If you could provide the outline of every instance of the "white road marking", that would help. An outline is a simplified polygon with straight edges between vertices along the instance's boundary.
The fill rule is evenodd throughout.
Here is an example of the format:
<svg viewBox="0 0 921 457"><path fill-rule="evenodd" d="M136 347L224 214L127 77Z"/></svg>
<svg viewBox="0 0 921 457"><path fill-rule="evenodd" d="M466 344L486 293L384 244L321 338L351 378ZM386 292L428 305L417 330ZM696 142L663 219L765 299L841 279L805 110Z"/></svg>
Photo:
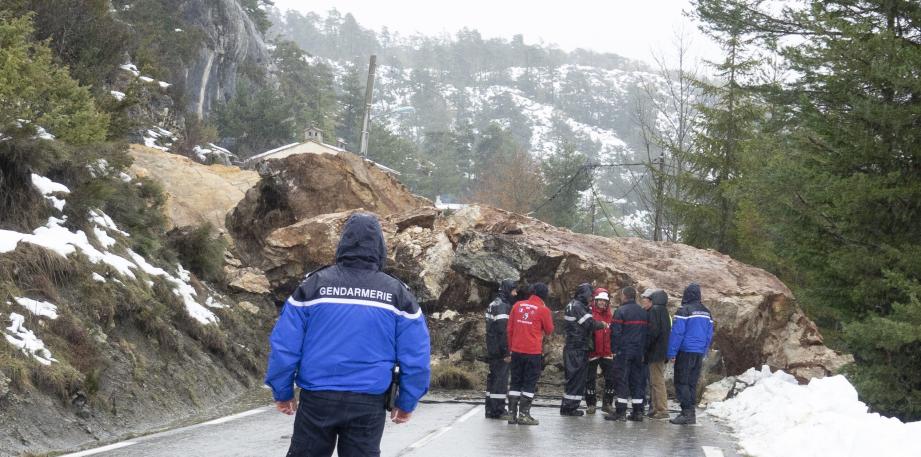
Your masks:
<svg viewBox="0 0 921 457"><path fill-rule="evenodd" d="M723 451L719 448L709 446L702 446L702 449L706 457L724 457Z"/></svg>
<svg viewBox="0 0 921 457"><path fill-rule="evenodd" d="M267 411L269 408L264 407L251 410L228 416L216 419L206 422L199 424L203 426L212 425L216 425L221 424L245 417L261 413Z"/></svg>
<svg viewBox="0 0 921 457"><path fill-rule="evenodd" d="M125 441L123 442L117 443L97 448L64 455L59 457L80 457L92 455L117 449L127 447L132 445L137 444L137 442L131 441Z"/></svg>
<svg viewBox="0 0 921 457"><path fill-rule="evenodd" d="M431 432L427 435L406 448L406 453L411 452L424 446L451 430L456 425L464 422L478 413L484 406L480 405L472 408L466 413L449 425L440 428Z"/></svg>
<svg viewBox="0 0 921 457"><path fill-rule="evenodd" d="M81 457L93 455L138 444L141 441L146 441L167 433L174 433L179 431L188 430L210 425L217 425L226 423L234 420L264 412L273 409L271 408L263 407L216 419L206 422L167 431L146 436L136 441L126 441L65 455L59 457Z"/></svg>

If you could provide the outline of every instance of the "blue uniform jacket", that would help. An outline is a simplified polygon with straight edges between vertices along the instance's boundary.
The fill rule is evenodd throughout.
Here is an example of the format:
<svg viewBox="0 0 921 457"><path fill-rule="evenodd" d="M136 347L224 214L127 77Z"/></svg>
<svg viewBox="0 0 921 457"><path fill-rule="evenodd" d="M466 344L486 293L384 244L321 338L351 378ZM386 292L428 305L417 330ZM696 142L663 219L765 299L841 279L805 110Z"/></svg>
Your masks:
<svg viewBox="0 0 921 457"><path fill-rule="evenodd" d="M700 286L693 282L685 289L682 299L682 305L675 315L669 339L668 358L671 359L675 358L678 352L698 353L705 354L711 344L714 326L710 312L701 302Z"/></svg>
<svg viewBox="0 0 921 457"><path fill-rule="evenodd" d="M395 363L400 365L400 390L394 405L404 411L413 411L419 400L428 391L430 379L430 338L424 317L413 295L401 281L381 271L386 257L386 250L380 226L374 215L358 213L351 216L345 225L336 254L336 264L310 273L287 301L270 337L271 349L265 382L272 389L275 400L285 401L293 398L293 383L308 391L342 391L382 395L389 388Z"/></svg>

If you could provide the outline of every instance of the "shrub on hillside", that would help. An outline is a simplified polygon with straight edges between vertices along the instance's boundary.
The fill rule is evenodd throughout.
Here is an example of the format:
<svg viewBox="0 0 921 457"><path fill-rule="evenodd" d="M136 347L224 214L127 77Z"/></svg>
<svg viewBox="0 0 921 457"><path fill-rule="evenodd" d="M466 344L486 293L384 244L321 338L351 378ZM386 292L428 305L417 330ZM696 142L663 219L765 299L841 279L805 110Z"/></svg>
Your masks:
<svg viewBox="0 0 921 457"><path fill-rule="evenodd" d="M213 226L209 222L195 228L174 229L169 235L169 245L177 253L182 264L197 276L208 281L220 281L223 277L223 266L226 243L220 236L216 234Z"/></svg>

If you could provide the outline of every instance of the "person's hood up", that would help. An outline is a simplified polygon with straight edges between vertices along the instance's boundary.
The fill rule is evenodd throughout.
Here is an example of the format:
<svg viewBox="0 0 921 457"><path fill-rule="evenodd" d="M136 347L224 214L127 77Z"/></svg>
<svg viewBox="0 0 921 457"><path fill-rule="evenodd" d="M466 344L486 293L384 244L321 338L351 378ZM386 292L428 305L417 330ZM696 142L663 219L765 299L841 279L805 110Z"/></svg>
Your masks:
<svg viewBox="0 0 921 457"><path fill-rule="evenodd" d="M691 283L684 291L682 298L682 305L697 303L701 303L701 292L699 284L695 283Z"/></svg>
<svg viewBox="0 0 921 457"><path fill-rule="evenodd" d="M652 302L653 306L666 306L668 302L668 294L663 290L660 289L653 292L649 297Z"/></svg>
<svg viewBox="0 0 921 457"><path fill-rule="evenodd" d="M373 214L365 213L356 213L351 215L345 224L336 253L336 263L349 267L382 270L386 262L387 252L381 227L379 221Z"/></svg>
<svg viewBox="0 0 921 457"><path fill-rule="evenodd" d="M532 285L530 289L531 294L538 296L542 301L546 302L549 296L549 290L548 286L544 283L539 282Z"/></svg>
<svg viewBox="0 0 921 457"><path fill-rule="evenodd" d="M500 282L499 293L500 298L507 303L512 303L511 291L517 288L517 281L510 279L505 279Z"/></svg>
<svg viewBox="0 0 921 457"><path fill-rule="evenodd" d="M584 304L588 304L592 298L592 294L593 290L591 284L587 283L582 283L577 287L576 292L574 298Z"/></svg>

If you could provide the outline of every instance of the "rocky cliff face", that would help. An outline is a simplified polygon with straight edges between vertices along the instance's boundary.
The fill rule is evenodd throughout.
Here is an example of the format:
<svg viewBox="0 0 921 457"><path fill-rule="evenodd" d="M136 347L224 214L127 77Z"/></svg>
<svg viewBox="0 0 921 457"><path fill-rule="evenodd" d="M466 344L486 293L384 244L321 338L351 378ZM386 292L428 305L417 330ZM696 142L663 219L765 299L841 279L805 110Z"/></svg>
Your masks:
<svg viewBox="0 0 921 457"><path fill-rule="evenodd" d="M204 33L205 39L196 59L187 66L184 72L184 83L188 110L200 117L209 112L216 102L224 101L230 98L236 89L236 84L242 73L265 67L269 62L269 54L262 35L240 5L237 0L193 0L185 3L183 15L188 27L195 27Z"/></svg>
<svg viewBox="0 0 921 457"><path fill-rule="evenodd" d="M228 221L242 260L265 272L272 288L282 300L309 269L332 262L340 228L353 209L362 208L380 213L390 255L388 271L405 281L413 290L428 314L454 311L479 314L491 298L500 279L511 277L551 284L551 307L559 311L577 284L588 281L612 289L628 286L664 288L670 295L672 312L678 307L682 290L689 282L699 282L717 323L715 346L721 353L727 373L738 373L763 363L792 372L803 380L835 372L851 359L826 348L815 325L804 315L788 288L773 275L714 252L674 243L652 242L634 238L606 238L574 233L519 215L484 206L473 206L448 215L409 194L388 175L372 172L368 163L350 162L342 157L302 155L268 163L270 170L232 213ZM448 355L454 346L468 354L456 356L473 362L478 356L472 341L457 346L457 334L437 349ZM366 180L359 185L355 177L367 171ZM444 336L434 335L435 346ZM460 334L472 334L470 328Z"/></svg>

